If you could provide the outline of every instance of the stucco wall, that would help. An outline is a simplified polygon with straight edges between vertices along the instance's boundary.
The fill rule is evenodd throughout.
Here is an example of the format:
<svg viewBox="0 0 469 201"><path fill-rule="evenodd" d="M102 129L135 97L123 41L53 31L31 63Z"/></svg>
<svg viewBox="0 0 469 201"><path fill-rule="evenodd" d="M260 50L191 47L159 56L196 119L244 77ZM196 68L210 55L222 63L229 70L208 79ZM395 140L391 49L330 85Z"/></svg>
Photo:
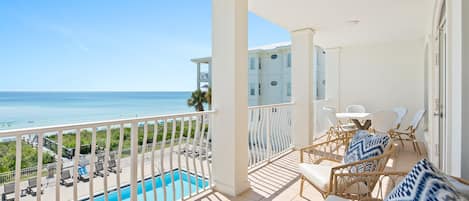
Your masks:
<svg viewBox="0 0 469 201"><path fill-rule="evenodd" d="M381 110L388 110L398 106L403 106L408 108L409 112L404 121L404 125L408 125L416 111L424 107L424 40L422 39L410 41L400 41L389 43L358 46L343 47L340 52L339 81L339 108L343 109L350 104L361 104L365 106L369 112L373 112Z"/></svg>

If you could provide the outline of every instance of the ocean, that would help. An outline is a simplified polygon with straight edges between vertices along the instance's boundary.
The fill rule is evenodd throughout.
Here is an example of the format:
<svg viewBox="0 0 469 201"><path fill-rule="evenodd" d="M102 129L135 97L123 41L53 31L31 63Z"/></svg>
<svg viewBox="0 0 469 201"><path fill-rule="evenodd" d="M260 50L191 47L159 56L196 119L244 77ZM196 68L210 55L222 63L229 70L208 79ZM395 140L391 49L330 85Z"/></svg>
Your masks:
<svg viewBox="0 0 469 201"><path fill-rule="evenodd" d="M106 120L125 118L179 113L190 112L195 110L187 105L187 100L191 93L189 92L0 92L0 130L24 128L62 124L87 122L91 121Z"/></svg>

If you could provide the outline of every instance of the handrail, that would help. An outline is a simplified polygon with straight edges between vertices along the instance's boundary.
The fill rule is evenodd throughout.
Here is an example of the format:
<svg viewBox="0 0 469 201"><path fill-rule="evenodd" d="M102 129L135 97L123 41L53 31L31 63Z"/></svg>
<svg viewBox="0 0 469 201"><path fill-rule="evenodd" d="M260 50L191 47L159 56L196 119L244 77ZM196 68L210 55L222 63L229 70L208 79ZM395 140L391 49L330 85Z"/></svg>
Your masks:
<svg viewBox="0 0 469 201"><path fill-rule="evenodd" d="M174 118L178 118L193 115L208 114L215 113L214 109L209 111L195 112L187 113L169 114L153 116L137 117L131 118L110 120L79 123L70 124L66 124L40 127L26 128L7 130L0 130L0 137L9 137L21 134L30 133L42 133L55 132L58 130L66 131L67 130L72 130L90 127L102 127L106 126L110 124L116 125L121 124L136 123L140 122L153 120L157 119Z"/></svg>

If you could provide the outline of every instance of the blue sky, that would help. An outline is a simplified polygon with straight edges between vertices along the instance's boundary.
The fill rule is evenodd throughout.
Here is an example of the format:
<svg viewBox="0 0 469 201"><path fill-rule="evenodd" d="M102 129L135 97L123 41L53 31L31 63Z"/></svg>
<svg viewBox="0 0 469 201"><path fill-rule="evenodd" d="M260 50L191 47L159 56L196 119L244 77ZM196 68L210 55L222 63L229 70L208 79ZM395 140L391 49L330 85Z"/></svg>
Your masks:
<svg viewBox="0 0 469 201"><path fill-rule="evenodd" d="M195 88L196 72L195 64L189 62L191 58L210 56L211 50L211 0L131 1L118 0L98 1L91 0L69 1L40 0L42 1L0 1L0 75L0 91L189 91ZM253 14L249 14L249 47L290 40L288 32Z"/></svg>

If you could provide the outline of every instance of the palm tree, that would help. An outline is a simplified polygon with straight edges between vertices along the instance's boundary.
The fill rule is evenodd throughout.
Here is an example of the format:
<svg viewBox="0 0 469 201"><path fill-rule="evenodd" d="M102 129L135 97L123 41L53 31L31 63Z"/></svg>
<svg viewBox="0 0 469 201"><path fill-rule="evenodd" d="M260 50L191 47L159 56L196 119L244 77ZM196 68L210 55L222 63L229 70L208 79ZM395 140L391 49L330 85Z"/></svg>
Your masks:
<svg viewBox="0 0 469 201"><path fill-rule="evenodd" d="M206 92L204 92L199 89L198 89L193 92L192 92L191 96L187 101L187 105L191 107L194 107L196 111L204 111L204 103L207 103L206 94Z"/></svg>
<svg viewBox="0 0 469 201"><path fill-rule="evenodd" d="M212 102L212 98L211 91L212 91L211 87L208 87L208 89L205 95L205 97L207 101L209 108L210 110Z"/></svg>

